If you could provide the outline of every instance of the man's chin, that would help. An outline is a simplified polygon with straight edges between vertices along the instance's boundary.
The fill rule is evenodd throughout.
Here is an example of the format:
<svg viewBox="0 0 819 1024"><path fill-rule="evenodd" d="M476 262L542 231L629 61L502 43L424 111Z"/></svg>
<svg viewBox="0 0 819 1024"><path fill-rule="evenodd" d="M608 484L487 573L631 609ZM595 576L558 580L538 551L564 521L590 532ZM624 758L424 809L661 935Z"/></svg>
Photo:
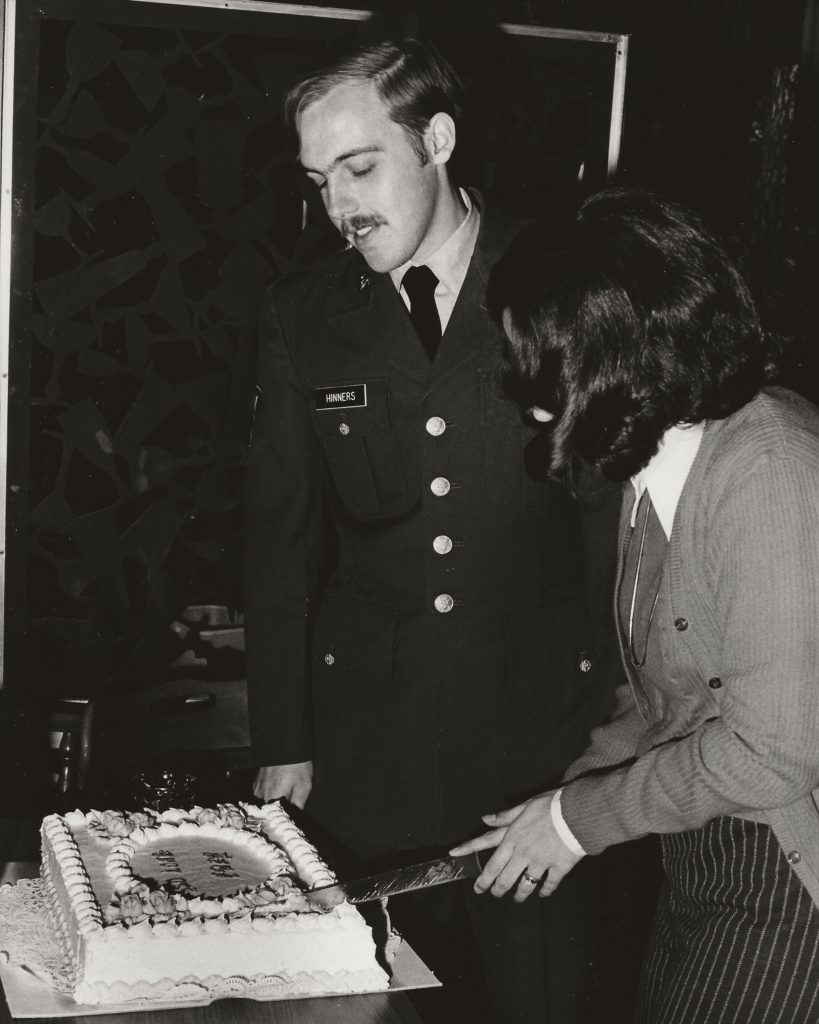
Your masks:
<svg viewBox="0 0 819 1024"><path fill-rule="evenodd" d="M363 236L346 236L346 242L353 248L357 250L371 269L378 273L388 273L406 261L401 256L378 242L384 242L378 236L381 226L376 226L373 231Z"/></svg>
<svg viewBox="0 0 819 1024"><path fill-rule="evenodd" d="M378 273L388 273L401 264L384 257L379 258L376 254L366 254L362 253L367 264L372 271Z"/></svg>
<svg viewBox="0 0 819 1024"><path fill-rule="evenodd" d="M358 251L372 271L378 273L388 273L401 265L403 261L388 253L380 252L375 249L366 249L357 245L353 247Z"/></svg>

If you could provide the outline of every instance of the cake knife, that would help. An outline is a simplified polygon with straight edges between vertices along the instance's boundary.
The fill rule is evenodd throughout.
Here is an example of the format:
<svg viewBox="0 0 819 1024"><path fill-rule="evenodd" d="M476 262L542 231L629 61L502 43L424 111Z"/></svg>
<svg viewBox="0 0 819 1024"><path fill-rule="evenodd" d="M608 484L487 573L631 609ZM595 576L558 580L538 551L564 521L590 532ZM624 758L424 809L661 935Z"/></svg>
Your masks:
<svg viewBox="0 0 819 1024"><path fill-rule="evenodd" d="M375 900L410 891L420 890L466 878L478 878L483 868L483 864L494 851L490 850L483 854L483 863L477 853L460 856L449 856L426 862L402 867L366 877L342 882L308 891L304 895L309 904L326 909L331 909L345 900L354 904Z"/></svg>

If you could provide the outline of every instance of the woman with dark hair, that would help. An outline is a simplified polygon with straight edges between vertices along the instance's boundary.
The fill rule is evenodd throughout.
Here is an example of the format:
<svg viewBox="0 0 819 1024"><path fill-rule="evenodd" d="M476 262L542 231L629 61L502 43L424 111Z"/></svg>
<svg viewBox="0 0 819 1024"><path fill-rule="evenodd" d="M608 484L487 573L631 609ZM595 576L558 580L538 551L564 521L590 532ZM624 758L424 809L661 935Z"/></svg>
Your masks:
<svg viewBox="0 0 819 1024"><path fill-rule="evenodd" d="M809 402L772 384L774 366L748 287L720 244L691 211L647 193L617 188L590 197L556 246L555 231L528 230L495 271L491 300L507 334L510 390L548 433L550 470L559 473L578 457L625 482L615 611L627 680L610 721L596 730L587 751L570 767L561 788L484 819L492 829L454 852L495 848L475 889L523 901L536 891L547 897L580 858L652 832L660 835L666 879L645 963L636 1018L642 1024L750 1024L819 1020L819 414Z"/></svg>

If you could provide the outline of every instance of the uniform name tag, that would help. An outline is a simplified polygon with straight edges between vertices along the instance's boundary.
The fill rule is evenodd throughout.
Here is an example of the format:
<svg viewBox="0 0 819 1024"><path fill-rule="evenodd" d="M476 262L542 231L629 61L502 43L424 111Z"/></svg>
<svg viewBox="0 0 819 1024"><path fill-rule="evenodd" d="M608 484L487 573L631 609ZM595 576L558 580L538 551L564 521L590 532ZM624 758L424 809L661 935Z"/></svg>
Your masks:
<svg viewBox="0 0 819 1024"><path fill-rule="evenodd" d="M326 388L318 388L314 389L317 411L343 408L344 409L366 407L367 403L367 384L357 384Z"/></svg>

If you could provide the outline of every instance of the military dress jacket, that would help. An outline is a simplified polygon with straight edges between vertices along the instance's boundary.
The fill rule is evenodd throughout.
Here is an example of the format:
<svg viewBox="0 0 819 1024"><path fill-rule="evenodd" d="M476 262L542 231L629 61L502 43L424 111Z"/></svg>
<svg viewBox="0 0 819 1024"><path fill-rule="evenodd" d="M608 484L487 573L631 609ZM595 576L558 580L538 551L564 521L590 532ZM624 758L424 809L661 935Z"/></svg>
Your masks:
<svg viewBox="0 0 819 1024"><path fill-rule="evenodd" d="M529 477L522 451L535 434L502 391L502 336L484 308L488 272L518 227L485 212L470 267L434 361L430 363L389 275L372 272L357 252L345 249L288 272L267 293L259 368L260 403L250 452L247 495L245 624L251 735L257 765L314 761L314 786L307 810L340 838L389 850L448 844L482 830L480 815L509 805L554 781L585 746L591 727L607 712L620 669L607 647L620 489L603 492L584 509L561 484Z"/></svg>

